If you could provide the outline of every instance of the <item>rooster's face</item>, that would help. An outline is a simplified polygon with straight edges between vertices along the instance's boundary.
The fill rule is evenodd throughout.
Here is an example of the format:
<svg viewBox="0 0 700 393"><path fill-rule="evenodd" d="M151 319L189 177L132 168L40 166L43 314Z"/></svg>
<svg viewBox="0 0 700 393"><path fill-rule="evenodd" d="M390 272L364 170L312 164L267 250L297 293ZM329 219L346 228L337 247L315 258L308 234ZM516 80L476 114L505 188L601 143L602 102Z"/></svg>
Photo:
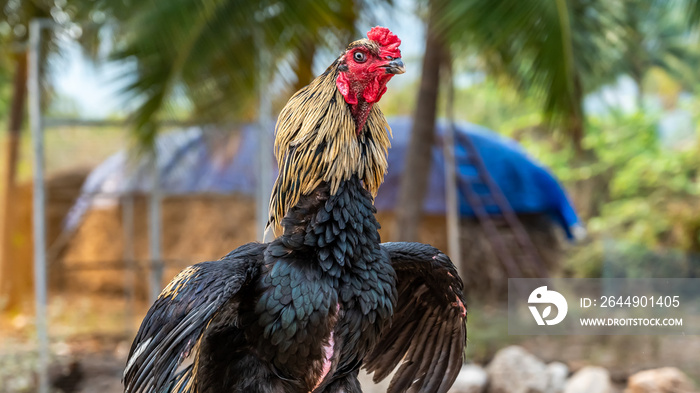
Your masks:
<svg viewBox="0 0 700 393"><path fill-rule="evenodd" d="M348 104L355 106L362 102L370 104L378 102L386 90L386 83L396 74L400 74L406 72L401 58L401 54L398 48L401 42L399 38L388 29L383 27L375 27L368 32L368 39L361 39L350 44L338 61L339 74L336 80L336 85Z"/></svg>
<svg viewBox="0 0 700 393"><path fill-rule="evenodd" d="M330 194L334 195L339 189L341 183L355 177L359 178L366 190L375 196L387 170L387 150L390 144L388 123L376 104L386 90L386 84L393 76L404 72L398 37L384 27L375 27L368 33L367 38L353 42L323 73L306 86L293 95L280 113L276 129L275 150L280 171L271 197L269 227L277 234L281 233L283 219L290 209L298 204L302 196L309 195L323 183L330 184Z"/></svg>

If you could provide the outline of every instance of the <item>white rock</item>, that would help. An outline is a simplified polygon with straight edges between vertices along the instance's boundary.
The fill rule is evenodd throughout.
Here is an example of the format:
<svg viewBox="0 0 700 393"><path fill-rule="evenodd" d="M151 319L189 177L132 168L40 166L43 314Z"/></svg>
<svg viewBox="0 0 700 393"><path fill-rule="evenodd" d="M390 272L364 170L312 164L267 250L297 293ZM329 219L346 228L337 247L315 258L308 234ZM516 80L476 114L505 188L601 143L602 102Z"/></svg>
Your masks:
<svg viewBox="0 0 700 393"><path fill-rule="evenodd" d="M547 376L547 385L544 393L562 393L565 387L569 372L568 366L563 363L559 362L553 362L548 364L545 371Z"/></svg>
<svg viewBox="0 0 700 393"><path fill-rule="evenodd" d="M545 393L548 384L545 364L521 347L517 346L510 346L497 352L492 362L488 365L487 370L490 380L488 391L490 393Z"/></svg>
<svg viewBox="0 0 700 393"><path fill-rule="evenodd" d="M629 378L628 386L624 393L688 393L697 392L694 387L692 382L683 372L676 368L670 367L648 370L636 373Z"/></svg>
<svg viewBox="0 0 700 393"><path fill-rule="evenodd" d="M566 383L564 393L611 393L614 391L611 382L609 373L605 368L590 366L586 366L574 374Z"/></svg>
<svg viewBox="0 0 700 393"><path fill-rule="evenodd" d="M488 382L488 374L483 368L477 365L469 364L463 366L457 378L450 391L452 393L483 393Z"/></svg>

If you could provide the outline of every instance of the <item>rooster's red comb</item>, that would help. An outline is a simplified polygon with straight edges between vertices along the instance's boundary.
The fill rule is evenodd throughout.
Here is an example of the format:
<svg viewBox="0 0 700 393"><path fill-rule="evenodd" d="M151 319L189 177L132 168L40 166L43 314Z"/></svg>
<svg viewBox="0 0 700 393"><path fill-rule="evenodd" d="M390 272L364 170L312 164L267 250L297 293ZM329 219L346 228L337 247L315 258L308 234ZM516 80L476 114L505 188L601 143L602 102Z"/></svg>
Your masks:
<svg viewBox="0 0 700 393"><path fill-rule="evenodd" d="M390 56L394 58L401 58L401 53L398 48L401 43L400 39L386 27L376 26L371 29L367 34L368 39L377 42L381 46L382 56Z"/></svg>

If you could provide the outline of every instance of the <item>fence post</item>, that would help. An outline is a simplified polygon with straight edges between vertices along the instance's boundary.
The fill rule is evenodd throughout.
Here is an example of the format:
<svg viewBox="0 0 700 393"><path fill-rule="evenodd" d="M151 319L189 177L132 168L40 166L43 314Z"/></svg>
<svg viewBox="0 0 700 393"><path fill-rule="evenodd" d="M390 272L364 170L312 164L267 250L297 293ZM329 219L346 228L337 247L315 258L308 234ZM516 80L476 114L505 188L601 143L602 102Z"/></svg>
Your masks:
<svg viewBox="0 0 700 393"><path fill-rule="evenodd" d="M270 239L265 239L265 228L269 215L269 203L272 186L270 179L270 175L272 171L271 153L273 148L273 138L270 132L272 128L272 106L268 89L269 85L268 81L272 78L272 64L270 52L266 46L262 39L262 35L256 35L256 46L258 51L259 71L259 84L258 89L259 93L258 122L258 158L257 167L258 171L256 193L256 218L258 234L258 240L263 241Z"/></svg>
<svg viewBox="0 0 700 393"><path fill-rule="evenodd" d="M125 267L124 277L125 281L124 285L126 301L126 320L125 331L128 336L132 336L134 313L135 281L134 228L134 195L131 191L122 198L122 210L123 242L123 256Z"/></svg>
<svg viewBox="0 0 700 393"><path fill-rule="evenodd" d="M456 267L459 274L464 277L461 252L460 235L460 218L457 169L455 153L455 136L456 130L454 114L454 83L451 62L443 69L447 74L446 88L447 94L447 110L448 123L444 130L443 141L443 148L445 176L446 218L447 227L448 249L449 255Z"/></svg>
<svg viewBox="0 0 700 393"><path fill-rule="evenodd" d="M155 302L160 293L163 273L163 264L161 252L161 231L162 227L161 206L160 168L158 164L158 148L156 140L156 145L153 150L152 157L152 189L149 200L149 258L150 262L149 287L149 299L151 303Z"/></svg>
<svg viewBox="0 0 700 393"><path fill-rule="evenodd" d="M48 369L49 357L48 323L47 318L47 285L46 230L45 202L46 200L44 174L44 148L41 106L40 69L40 35L43 24L41 19L33 19L29 25L28 83L29 103L29 114L33 154L33 217L34 283L36 326L38 343L38 393L49 393Z"/></svg>

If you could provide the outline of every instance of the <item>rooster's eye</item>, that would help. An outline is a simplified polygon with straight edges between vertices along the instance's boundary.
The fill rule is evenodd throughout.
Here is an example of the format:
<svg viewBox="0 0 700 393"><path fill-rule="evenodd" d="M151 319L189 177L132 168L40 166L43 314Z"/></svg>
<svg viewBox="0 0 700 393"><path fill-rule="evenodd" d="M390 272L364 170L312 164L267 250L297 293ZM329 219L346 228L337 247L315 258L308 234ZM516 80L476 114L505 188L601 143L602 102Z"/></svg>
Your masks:
<svg viewBox="0 0 700 393"><path fill-rule="evenodd" d="M366 57L364 53L362 52L355 52L354 55L354 60L359 63L362 63L366 61Z"/></svg>

